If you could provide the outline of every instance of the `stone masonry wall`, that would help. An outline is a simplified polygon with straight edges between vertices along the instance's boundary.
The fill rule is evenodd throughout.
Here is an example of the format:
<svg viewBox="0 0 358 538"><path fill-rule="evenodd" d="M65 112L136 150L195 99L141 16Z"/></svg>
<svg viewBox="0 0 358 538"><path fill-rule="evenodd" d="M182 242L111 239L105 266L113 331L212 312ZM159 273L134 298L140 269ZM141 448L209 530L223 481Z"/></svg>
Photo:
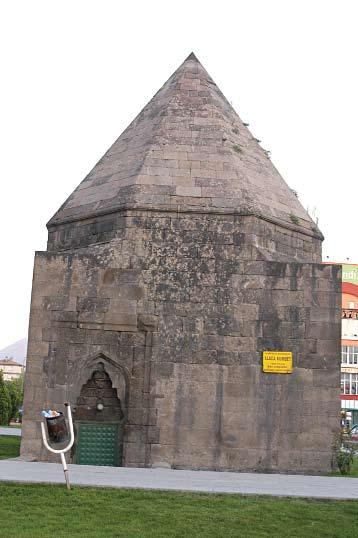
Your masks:
<svg viewBox="0 0 358 538"><path fill-rule="evenodd" d="M254 217L131 211L123 215L113 215L107 230L98 231L99 223L72 223L50 231L49 247L58 252L44 252L36 254L31 312L22 453L35 458L47 458L41 447L39 424L41 408L48 405L60 406L65 400L76 402L82 387L101 362L117 391L125 417L123 464L127 466L168 465L179 468L191 468L281 471L325 471L329 469L331 440L339 425L340 276L338 267L316 263L320 258L320 240L297 231L284 229ZM294 351L294 373L285 375L263 374L262 350Z"/></svg>
<svg viewBox="0 0 358 538"><path fill-rule="evenodd" d="M133 210L126 211L49 227L48 251L63 251L83 249L96 244L102 245L114 240L133 241L133 233L139 228L141 232L137 238L149 247L149 243L162 241L169 242L172 236L176 238L181 233L183 244L194 242L217 246L222 245L228 255L244 259L271 259L275 260L308 262L312 263L321 261L321 248L322 238L320 234L315 232L302 233L302 229L294 225L284 228L276 224L251 216L217 214L193 213L175 213ZM132 252L130 245L128 252Z"/></svg>

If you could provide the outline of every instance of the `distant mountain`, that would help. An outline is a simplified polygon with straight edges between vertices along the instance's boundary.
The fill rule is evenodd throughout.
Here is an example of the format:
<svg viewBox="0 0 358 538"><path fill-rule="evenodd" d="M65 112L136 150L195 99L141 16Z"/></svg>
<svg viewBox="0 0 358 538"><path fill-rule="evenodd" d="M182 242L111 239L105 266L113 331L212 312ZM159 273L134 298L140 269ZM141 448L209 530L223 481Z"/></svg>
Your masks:
<svg viewBox="0 0 358 538"><path fill-rule="evenodd" d="M26 360L27 346L27 338L22 338L24 339L19 340L8 346L0 351L0 359L9 358L13 359L20 364L24 364Z"/></svg>

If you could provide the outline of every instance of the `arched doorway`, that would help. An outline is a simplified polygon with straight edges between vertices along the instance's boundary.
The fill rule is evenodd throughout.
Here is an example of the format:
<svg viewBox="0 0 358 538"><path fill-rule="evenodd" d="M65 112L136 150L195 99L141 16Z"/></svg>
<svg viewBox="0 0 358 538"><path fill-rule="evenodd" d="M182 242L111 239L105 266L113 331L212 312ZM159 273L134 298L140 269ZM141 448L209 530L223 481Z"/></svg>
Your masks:
<svg viewBox="0 0 358 538"><path fill-rule="evenodd" d="M103 363L98 363L90 378L82 387L77 401L74 415L76 440L74 448L74 462L83 465L98 465L121 466L122 458L124 414L121 401L118 397L116 389L112 385L111 378L105 370Z"/></svg>

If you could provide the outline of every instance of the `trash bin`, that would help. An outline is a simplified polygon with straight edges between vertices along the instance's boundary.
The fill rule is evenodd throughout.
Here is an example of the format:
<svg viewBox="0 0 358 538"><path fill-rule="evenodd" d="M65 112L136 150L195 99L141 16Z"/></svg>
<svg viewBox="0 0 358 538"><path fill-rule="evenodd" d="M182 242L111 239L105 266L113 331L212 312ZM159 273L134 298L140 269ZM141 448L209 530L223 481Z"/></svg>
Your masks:
<svg viewBox="0 0 358 538"><path fill-rule="evenodd" d="M60 412L59 416L54 417L46 418L49 440L54 443L60 443L64 441L68 438L68 432L66 423L65 418L62 412Z"/></svg>

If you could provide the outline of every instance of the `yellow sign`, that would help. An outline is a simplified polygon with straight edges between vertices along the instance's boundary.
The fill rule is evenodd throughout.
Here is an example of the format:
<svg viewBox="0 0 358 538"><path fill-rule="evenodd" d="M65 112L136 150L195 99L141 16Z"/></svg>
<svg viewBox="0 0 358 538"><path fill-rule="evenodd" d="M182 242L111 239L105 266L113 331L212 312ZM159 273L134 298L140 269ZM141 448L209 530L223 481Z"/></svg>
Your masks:
<svg viewBox="0 0 358 538"><path fill-rule="evenodd" d="M358 373L358 367L348 367L341 365L341 372L344 373Z"/></svg>
<svg viewBox="0 0 358 538"><path fill-rule="evenodd" d="M292 352L277 351L263 351L263 371L269 373L276 373L281 374L292 373L293 365Z"/></svg>

